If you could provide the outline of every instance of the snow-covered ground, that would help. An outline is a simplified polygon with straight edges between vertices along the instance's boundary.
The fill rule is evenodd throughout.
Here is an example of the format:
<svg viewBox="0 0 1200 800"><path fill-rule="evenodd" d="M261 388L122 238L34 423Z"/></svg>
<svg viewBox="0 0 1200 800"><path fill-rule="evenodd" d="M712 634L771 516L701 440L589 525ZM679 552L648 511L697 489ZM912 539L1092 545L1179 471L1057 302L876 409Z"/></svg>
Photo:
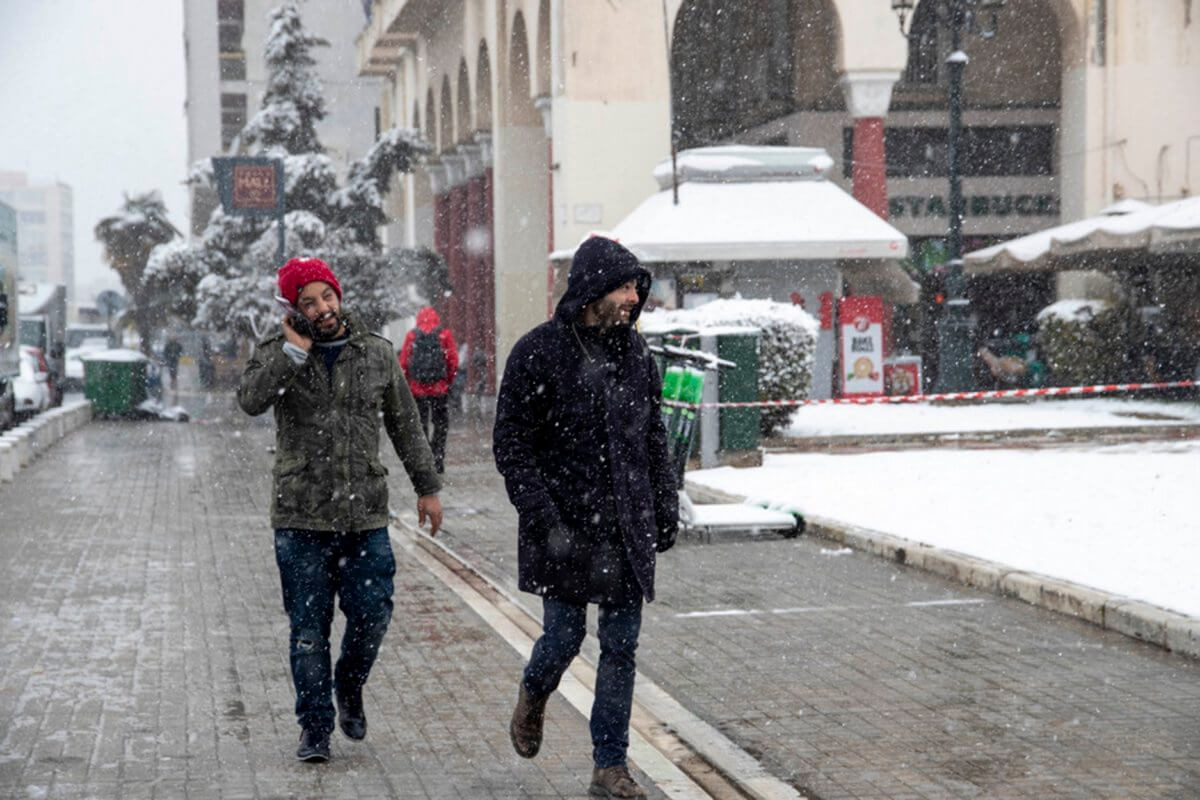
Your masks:
<svg viewBox="0 0 1200 800"><path fill-rule="evenodd" d="M931 449L851 454L767 454L762 468L725 468L688 472L689 481L967 554L1019 569L1060 578L1200 617L1200 581L1196 581L1196 565L1200 563L1200 514L1194 497L1200 482L1200 440L1027 449ZM1057 427L1151 423L1118 415L1134 409L1192 415L1188 422L1200 422L1200 409L1174 404L1089 400L1027 409L1029 417L1009 407L842 406L806 408L797 413L793 434L993 430L1035 428L1035 418Z"/></svg>
<svg viewBox="0 0 1200 800"><path fill-rule="evenodd" d="M846 405L840 404L804 406L796 412L785 435L801 437L844 435L973 432L1038 429L1064 429L1161 425L1200 424L1200 403L1096 398L1056 399L969 405L901 404Z"/></svg>

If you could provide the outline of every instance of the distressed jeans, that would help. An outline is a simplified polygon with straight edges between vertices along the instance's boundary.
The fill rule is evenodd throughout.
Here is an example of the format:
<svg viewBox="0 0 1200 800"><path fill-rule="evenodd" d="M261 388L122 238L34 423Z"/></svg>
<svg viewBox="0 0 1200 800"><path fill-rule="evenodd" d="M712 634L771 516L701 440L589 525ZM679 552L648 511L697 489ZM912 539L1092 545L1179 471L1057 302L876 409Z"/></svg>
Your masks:
<svg viewBox="0 0 1200 800"><path fill-rule="evenodd" d="M625 764L636 666L635 657L641 622L642 605L640 598L634 606L599 606L598 629L600 655L597 671L595 697L590 717L594 764L598 769ZM543 598L543 634L536 642L523 676L524 686L531 695L544 696L553 692L572 659L578 654L586 631L586 605Z"/></svg>
<svg viewBox="0 0 1200 800"><path fill-rule="evenodd" d="M284 607L290 619L290 662L296 697L295 712L302 728L329 732L334 728L335 712L331 697L335 683L340 693L358 692L366 681L391 618L395 562L386 528L355 532L333 532L281 529L275 531L275 554L280 573ZM335 594L347 622L335 671L331 671L329 635L334 612Z"/></svg>

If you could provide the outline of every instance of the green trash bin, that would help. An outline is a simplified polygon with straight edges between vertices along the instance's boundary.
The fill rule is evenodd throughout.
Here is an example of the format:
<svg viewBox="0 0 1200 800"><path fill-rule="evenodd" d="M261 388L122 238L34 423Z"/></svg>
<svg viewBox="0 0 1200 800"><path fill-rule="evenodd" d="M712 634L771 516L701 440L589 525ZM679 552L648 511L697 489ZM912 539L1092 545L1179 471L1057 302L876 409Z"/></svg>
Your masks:
<svg viewBox="0 0 1200 800"><path fill-rule="evenodd" d="M143 354L132 350L109 350L83 356L84 370L84 395L92 403L93 413L105 416L121 416L133 414L139 405L147 399L146 387L148 360Z"/></svg>
<svg viewBox="0 0 1200 800"><path fill-rule="evenodd" d="M736 363L735 368L721 370L718 375L718 398L720 402L754 402L758 400L758 351L760 331L752 327L741 331L731 331L717 335L717 355L721 358ZM758 449L760 442L762 409L757 407L744 408L724 408L720 410L719 433L719 449L723 451L748 451Z"/></svg>

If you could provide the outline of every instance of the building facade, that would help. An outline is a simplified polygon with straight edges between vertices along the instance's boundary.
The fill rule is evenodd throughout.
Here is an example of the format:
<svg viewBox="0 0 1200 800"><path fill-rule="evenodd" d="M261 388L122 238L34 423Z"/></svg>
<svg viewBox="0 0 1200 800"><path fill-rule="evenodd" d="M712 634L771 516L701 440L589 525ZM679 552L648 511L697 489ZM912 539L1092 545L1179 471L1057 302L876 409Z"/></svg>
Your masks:
<svg viewBox="0 0 1200 800"><path fill-rule="evenodd" d="M238 135L248 120L259 110L267 76L263 49L268 30L268 15L279 0L186 0L184 7L188 145L189 164L214 156L238 154ZM380 100L381 81L357 74L354 38L361 32L365 18L362 0L322 0L301 5L301 13L308 32L329 42L329 46L312 48L324 92L327 116L317 127L321 141L339 174L344 176L349 163L367 153L378 132L377 106ZM191 195L190 225L193 236L202 231L219 200L212 191L193 188Z"/></svg>
<svg viewBox="0 0 1200 800"><path fill-rule="evenodd" d="M838 162L834 177L860 200L909 236L915 271L935 269L943 253L948 216L946 59L953 48L948 27L939 23L939 0L919 0L901 27L890 0L668 0L661 2L568 2L564 0L375 0L357 45L360 71L383 79L382 123L421 129L438 153L392 197L396 241L433 244L451 266L450 320L468 341L501 361L518 336L547 315L554 289L545 254L574 244L590 231L611 228L656 189L651 169L675 147L728 143L822 146ZM1117 200L1132 197L1160 202L1194 191L1200 179L1200 104L1191 101L1200 83L1200 11L1190 3L1155 0L1011 0L980 19L959 45L965 53L963 157L964 233L968 249L1094 213ZM1088 276L1067 273L1028 302L1092 292Z"/></svg>
<svg viewBox="0 0 1200 800"><path fill-rule="evenodd" d="M75 294L75 268L73 216L73 193L71 187L61 182L32 182L24 172L0 172L0 200L12 207L16 213L18 252L16 265L18 277L21 281L61 284L66 287L69 302L73 302Z"/></svg>

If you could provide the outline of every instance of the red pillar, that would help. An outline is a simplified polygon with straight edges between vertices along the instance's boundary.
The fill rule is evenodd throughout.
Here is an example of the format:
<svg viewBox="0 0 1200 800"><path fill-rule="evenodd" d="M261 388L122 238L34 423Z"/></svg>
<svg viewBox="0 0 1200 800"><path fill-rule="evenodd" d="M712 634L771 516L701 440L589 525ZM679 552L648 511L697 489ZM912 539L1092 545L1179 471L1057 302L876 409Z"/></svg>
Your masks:
<svg viewBox="0 0 1200 800"><path fill-rule="evenodd" d="M482 305L480 316L484 322L483 337L484 350L488 358L487 392L493 396L496 392L496 317L495 292L494 223L493 168L487 167L482 177L482 211L483 227L486 234L486 248L482 268Z"/></svg>
<svg viewBox="0 0 1200 800"><path fill-rule="evenodd" d="M860 117L855 120L853 139L852 192L856 199L883 219L889 219L886 176L886 160L884 124L882 117Z"/></svg>
<svg viewBox="0 0 1200 800"><path fill-rule="evenodd" d="M450 261L450 232L449 228L450 212L449 192L443 192L435 195L434 206L434 248L449 265ZM448 318L449 312L448 298L442 296L431 298L431 305L436 309L440 316Z"/></svg>
<svg viewBox="0 0 1200 800"><path fill-rule="evenodd" d="M482 175L470 179L466 187L466 222L465 245L466 312L465 330L458 332L461 337L460 341L467 341L470 355L482 351L484 321L481 314L483 293L483 207L482 201L483 181ZM468 386L474 386L478 378L474 357L468 357L469 364L459 366L467 370Z"/></svg>
<svg viewBox="0 0 1200 800"><path fill-rule="evenodd" d="M448 323L452 331L461 332L465 329L466 303L466 270L464 262L464 237L466 230L466 187L461 184L450 189L449 214L450 239L449 246L450 280L452 289Z"/></svg>

